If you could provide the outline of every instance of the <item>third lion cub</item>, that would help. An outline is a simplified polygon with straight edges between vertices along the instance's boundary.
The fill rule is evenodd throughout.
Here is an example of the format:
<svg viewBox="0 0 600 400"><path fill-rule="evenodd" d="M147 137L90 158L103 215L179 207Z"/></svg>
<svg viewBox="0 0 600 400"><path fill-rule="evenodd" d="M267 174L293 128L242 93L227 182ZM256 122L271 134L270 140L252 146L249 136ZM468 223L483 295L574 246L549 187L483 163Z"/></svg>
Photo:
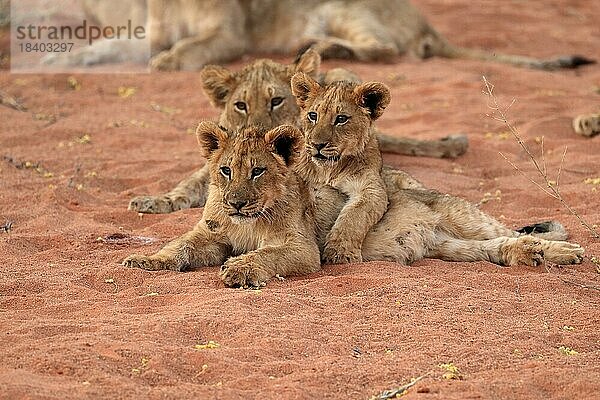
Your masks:
<svg viewBox="0 0 600 400"><path fill-rule="evenodd" d="M362 261L361 246L368 232L382 217L388 206L386 187L381 175L382 169L382 159L373 122L382 115L391 98L389 89L381 83L373 82L358 84L345 81L335 82L324 87L306 74L299 72L292 77L291 84L292 92L296 98L302 114L301 122L305 137L307 155L298 168L301 176L316 185L330 185L349 197L327 237L321 258L328 263L342 263Z"/></svg>

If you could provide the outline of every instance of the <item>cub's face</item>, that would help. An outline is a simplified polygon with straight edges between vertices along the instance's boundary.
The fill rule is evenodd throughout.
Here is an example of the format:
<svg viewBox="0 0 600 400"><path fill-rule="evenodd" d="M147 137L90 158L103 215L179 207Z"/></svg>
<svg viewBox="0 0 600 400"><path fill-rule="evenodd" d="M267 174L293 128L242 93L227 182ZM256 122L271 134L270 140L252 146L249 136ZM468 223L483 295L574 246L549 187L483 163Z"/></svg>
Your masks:
<svg viewBox="0 0 600 400"><path fill-rule="evenodd" d="M304 74L300 73L294 75L291 82L293 92L301 109L301 125L304 133L307 150L315 163L320 164L337 162L343 157L350 156L362 153L374 133L370 128L373 121L380 117L390 100L389 89L383 84L374 82L359 84L347 82L335 82L325 87L321 87L316 81Z"/></svg>
<svg viewBox="0 0 600 400"><path fill-rule="evenodd" d="M284 74L277 74L267 68L255 77L247 77L258 71L254 70L243 77L255 79L241 79L227 98L220 120L220 124L230 129L237 130L247 126L263 126L271 128L284 124L297 124L299 109L291 92L289 85L290 77Z"/></svg>
<svg viewBox="0 0 600 400"><path fill-rule="evenodd" d="M297 160L299 152L303 145L302 136L299 130L293 126L285 125L269 130L257 127L245 128L234 133L227 131L211 122L202 122L197 129L198 139L208 160L212 184L218 188L221 201L220 206L223 212L236 224L252 222L260 218L268 220L275 217L282 199L288 191L289 174L293 174L292 167Z"/></svg>
<svg viewBox="0 0 600 400"><path fill-rule="evenodd" d="M248 66L239 72L232 72L220 66L207 66L202 70L201 75L204 90L213 105L222 110L219 123L228 130L236 131L249 126L262 126L270 128L285 124L292 124L297 125L300 111L290 88L290 79L295 72L302 71L312 74L317 74L320 61L320 56L315 52L310 50L302 56L296 65L282 65L269 60L259 60Z"/></svg>

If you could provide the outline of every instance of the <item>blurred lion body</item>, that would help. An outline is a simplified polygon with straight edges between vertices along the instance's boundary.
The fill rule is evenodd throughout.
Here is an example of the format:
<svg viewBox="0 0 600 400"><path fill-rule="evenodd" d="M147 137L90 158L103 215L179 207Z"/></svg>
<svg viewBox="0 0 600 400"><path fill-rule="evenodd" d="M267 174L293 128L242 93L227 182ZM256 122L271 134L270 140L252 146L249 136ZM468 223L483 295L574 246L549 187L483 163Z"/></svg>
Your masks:
<svg viewBox="0 0 600 400"><path fill-rule="evenodd" d="M487 52L452 45L430 25L424 16L407 0L142 0L123 1L118 0L84 0L84 9L89 18L101 25L113 25L127 17L136 25L145 25L149 33L152 50L151 67L162 70L197 70L208 64L231 61L249 53L269 53L292 54L311 46L326 58L355 59L368 62L391 61L397 56L407 54L423 59L435 56L454 58L466 58L502 62L525 67L543 69L571 68L591 61L582 57L572 56L543 60L522 56ZM140 56L128 41L100 41L96 47L85 48L81 51L50 58L49 63L77 65L102 62L120 62L126 54Z"/></svg>

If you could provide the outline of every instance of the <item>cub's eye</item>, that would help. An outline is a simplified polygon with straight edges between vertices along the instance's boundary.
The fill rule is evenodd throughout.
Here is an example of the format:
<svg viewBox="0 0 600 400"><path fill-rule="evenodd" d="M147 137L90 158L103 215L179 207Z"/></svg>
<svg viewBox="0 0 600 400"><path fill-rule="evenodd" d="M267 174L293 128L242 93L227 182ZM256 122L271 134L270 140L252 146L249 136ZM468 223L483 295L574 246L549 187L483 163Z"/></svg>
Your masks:
<svg viewBox="0 0 600 400"><path fill-rule="evenodd" d="M251 174L251 179L255 179L261 176L265 173L266 169L267 168L261 167L256 167L252 169Z"/></svg>
<svg viewBox="0 0 600 400"><path fill-rule="evenodd" d="M220 166L220 173L225 177L229 179L231 179L231 170L230 168L226 166L222 166L221 168Z"/></svg>
<svg viewBox="0 0 600 400"><path fill-rule="evenodd" d="M309 121L313 122L314 124L317 120L318 116L316 112L311 112L313 111L309 112L308 112L307 116Z"/></svg>
<svg viewBox="0 0 600 400"><path fill-rule="evenodd" d="M235 108L240 111L247 111L247 107L246 103L239 101L235 103L234 104Z"/></svg>
<svg viewBox="0 0 600 400"><path fill-rule="evenodd" d="M273 109L282 104L284 100L284 98L280 97L273 97L271 100L271 109Z"/></svg>
<svg viewBox="0 0 600 400"><path fill-rule="evenodd" d="M349 116L343 115L337 115L334 125L343 125L348 122L348 121L350 118Z"/></svg>

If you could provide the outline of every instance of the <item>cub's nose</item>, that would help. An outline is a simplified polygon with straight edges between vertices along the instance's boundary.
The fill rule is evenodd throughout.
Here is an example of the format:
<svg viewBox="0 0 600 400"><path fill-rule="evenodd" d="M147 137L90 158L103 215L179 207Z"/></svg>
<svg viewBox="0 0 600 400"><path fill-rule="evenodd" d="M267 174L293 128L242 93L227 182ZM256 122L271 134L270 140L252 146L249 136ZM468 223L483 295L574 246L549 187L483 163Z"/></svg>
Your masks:
<svg viewBox="0 0 600 400"><path fill-rule="evenodd" d="M239 211L245 206L248 204L248 201L229 201L228 204L233 207L238 211Z"/></svg>
<svg viewBox="0 0 600 400"><path fill-rule="evenodd" d="M329 144L327 143L312 143L312 146L318 151L322 150L324 148Z"/></svg>

